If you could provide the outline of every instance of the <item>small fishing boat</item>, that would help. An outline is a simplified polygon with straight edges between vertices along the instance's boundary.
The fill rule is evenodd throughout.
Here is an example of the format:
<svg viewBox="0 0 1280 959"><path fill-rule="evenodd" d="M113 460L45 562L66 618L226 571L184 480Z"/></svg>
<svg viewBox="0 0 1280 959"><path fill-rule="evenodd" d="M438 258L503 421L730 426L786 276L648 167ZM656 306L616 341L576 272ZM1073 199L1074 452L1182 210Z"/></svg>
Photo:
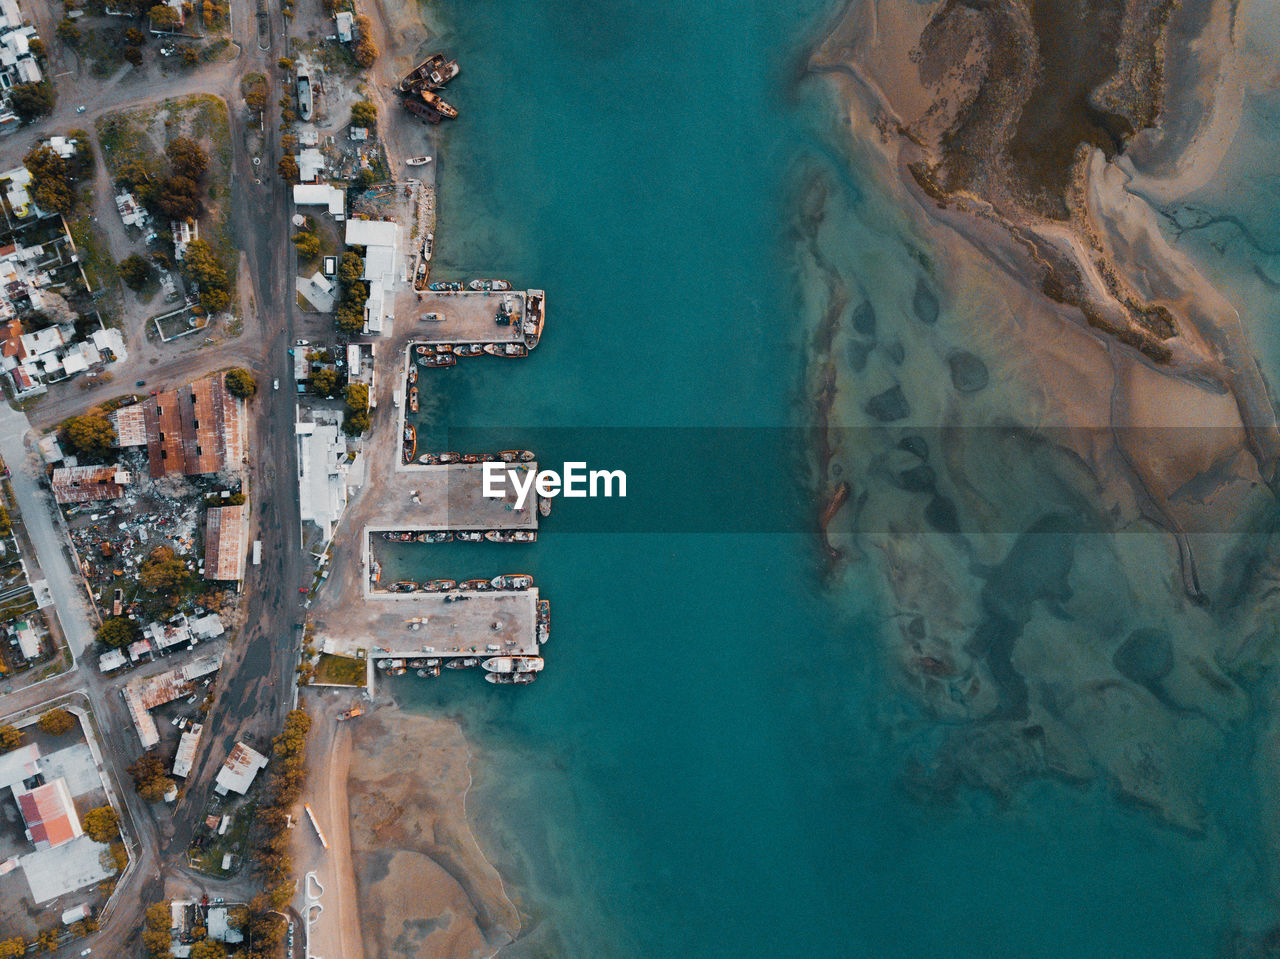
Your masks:
<svg viewBox="0 0 1280 959"><path fill-rule="evenodd" d="M385 540L393 542L408 542L412 540L413 534L406 532L393 532L389 531L382 534Z"/></svg>
<svg viewBox="0 0 1280 959"><path fill-rule="evenodd" d="M510 343L502 344L493 343L485 345L484 351L490 355L514 358L524 357L528 355L528 349L524 344Z"/></svg>
<svg viewBox="0 0 1280 959"><path fill-rule="evenodd" d="M452 344L442 343L444 344L435 344L434 349L437 354L445 354L450 353L454 350Z"/></svg>
<svg viewBox="0 0 1280 959"><path fill-rule="evenodd" d="M469 658L451 659L444 664L446 668L457 669L472 668L479 664L478 658Z"/></svg>
<svg viewBox="0 0 1280 959"><path fill-rule="evenodd" d="M410 581L399 581L389 586L388 591L394 593L404 593L413 592L418 589L418 583Z"/></svg>
<svg viewBox="0 0 1280 959"><path fill-rule="evenodd" d="M460 457L460 463L471 464L480 462L480 458L479 454L462 454Z"/></svg>
<svg viewBox="0 0 1280 959"><path fill-rule="evenodd" d="M486 659L481 663L482 668L488 672L509 673L524 673L541 671L544 667L543 658L535 656L499 656Z"/></svg>
<svg viewBox="0 0 1280 959"><path fill-rule="evenodd" d="M533 584L533 576L526 574L505 574L494 577L491 582L495 589L506 590L521 590L530 588Z"/></svg>
<svg viewBox="0 0 1280 959"><path fill-rule="evenodd" d="M506 291L511 289L510 285L507 281L492 279L476 279L469 282L469 288L474 291Z"/></svg>
<svg viewBox="0 0 1280 959"><path fill-rule="evenodd" d="M459 74L460 68L457 60L448 60L444 54L437 53L429 57L404 76L398 85L401 92L410 92L424 86L435 89L443 86Z"/></svg>
<svg viewBox="0 0 1280 959"><path fill-rule="evenodd" d="M528 684L533 682L536 678L536 673L529 672L521 673L510 673L488 672L485 677L487 682L495 684Z"/></svg>
<svg viewBox="0 0 1280 959"><path fill-rule="evenodd" d="M477 591L491 591L495 588L489 580L483 579L475 579L467 581L462 584L462 588Z"/></svg>
<svg viewBox="0 0 1280 959"><path fill-rule="evenodd" d="M513 542L511 531L490 530L484 533L485 540L492 542Z"/></svg>
<svg viewBox="0 0 1280 959"><path fill-rule="evenodd" d="M419 405L418 390L416 386L411 386L409 389L409 394L408 403L410 412L415 413L419 412Z"/></svg>
<svg viewBox="0 0 1280 959"><path fill-rule="evenodd" d="M437 462L442 465L446 465L458 462L460 458L460 454L453 451L438 453Z"/></svg>
<svg viewBox="0 0 1280 959"><path fill-rule="evenodd" d="M418 459L418 463L422 465L436 465L438 462L438 454L430 453L419 455Z"/></svg>
<svg viewBox="0 0 1280 959"><path fill-rule="evenodd" d="M449 290L452 286L448 283L443 281L436 281L429 284L428 289L430 290L439 292Z"/></svg>
<svg viewBox="0 0 1280 959"><path fill-rule="evenodd" d="M432 157L423 155L406 159L406 165L411 166L421 166L432 162Z"/></svg>
<svg viewBox="0 0 1280 959"><path fill-rule="evenodd" d="M440 354L426 357L419 361L423 366L430 367L448 367L456 364L456 357L450 354Z"/></svg>
<svg viewBox="0 0 1280 959"><path fill-rule="evenodd" d="M407 671L405 667L396 667L388 671L390 676L400 676L405 675Z"/></svg>
<svg viewBox="0 0 1280 959"><path fill-rule="evenodd" d="M536 626L537 642L541 645L545 645L549 638L550 612L550 605L549 600L544 599L540 599L537 604L537 622Z"/></svg>
<svg viewBox="0 0 1280 959"><path fill-rule="evenodd" d="M416 384L418 376L418 371L417 366L411 364L408 371L407 380L410 385Z"/></svg>
<svg viewBox="0 0 1280 959"><path fill-rule="evenodd" d="M405 426L403 437L403 447L404 461L408 463L413 461L416 450L416 430L414 426L410 424Z"/></svg>
<svg viewBox="0 0 1280 959"><path fill-rule="evenodd" d="M427 582L423 586L423 590L429 592L441 592L451 590L457 587L456 581L449 579L438 579Z"/></svg>
<svg viewBox="0 0 1280 959"><path fill-rule="evenodd" d="M424 89L419 91L419 95L426 106L434 110L442 116L446 118L456 118L458 115L458 110L453 106L442 99L438 94L431 90Z"/></svg>
<svg viewBox="0 0 1280 959"><path fill-rule="evenodd" d="M453 349L453 354L461 356L475 356L484 353L484 344L472 344L465 344L455 345Z"/></svg>
<svg viewBox="0 0 1280 959"><path fill-rule="evenodd" d="M441 674L441 667L438 665L434 665L423 668L417 670L417 675L422 678L437 677Z"/></svg>
<svg viewBox="0 0 1280 959"><path fill-rule="evenodd" d="M453 532L445 530L438 530L419 533L415 540L420 543L432 543L451 542L453 539Z"/></svg>
<svg viewBox="0 0 1280 959"><path fill-rule="evenodd" d="M511 533L511 542L528 543L535 542L537 538L537 533L532 531L518 530Z"/></svg>
<svg viewBox="0 0 1280 959"><path fill-rule="evenodd" d="M545 517L549 516L551 511L551 499L546 497L540 497L538 501L538 509L540 516Z"/></svg>
<svg viewBox="0 0 1280 959"><path fill-rule="evenodd" d="M462 542L481 542L484 538L484 534L480 531L460 531L455 533L457 541Z"/></svg>

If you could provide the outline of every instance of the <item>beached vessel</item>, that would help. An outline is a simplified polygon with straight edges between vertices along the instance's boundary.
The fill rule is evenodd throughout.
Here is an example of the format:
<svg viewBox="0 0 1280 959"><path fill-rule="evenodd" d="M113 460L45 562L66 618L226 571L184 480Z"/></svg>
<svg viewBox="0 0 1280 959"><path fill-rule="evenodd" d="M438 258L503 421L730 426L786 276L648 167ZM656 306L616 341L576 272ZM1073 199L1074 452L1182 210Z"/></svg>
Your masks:
<svg viewBox="0 0 1280 959"><path fill-rule="evenodd" d="M485 345L484 351L490 355L514 358L520 358L528 355L528 347L522 344L512 343L491 343Z"/></svg>
<svg viewBox="0 0 1280 959"><path fill-rule="evenodd" d="M485 677L487 682L495 684L528 684L534 682L537 674L532 672L509 673L493 672L488 672Z"/></svg>
<svg viewBox="0 0 1280 959"><path fill-rule="evenodd" d="M423 155L406 159L406 165L411 166L421 166L432 162L432 157Z"/></svg>
<svg viewBox="0 0 1280 959"><path fill-rule="evenodd" d="M403 448L404 460L407 463L412 461L416 452L416 428L410 424L405 426L402 443Z"/></svg>
<svg viewBox="0 0 1280 959"><path fill-rule="evenodd" d="M456 60L449 60L444 54L436 53L424 60L403 77L399 84L399 90L406 93L415 91L425 86L431 89L438 89L460 74L460 66Z"/></svg>
<svg viewBox="0 0 1280 959"><path fill-rule="evenodd" d="M456 118L458 115L458 110L438 96L435 92L427 89L422 89L419 93L423 103L427 106L446 118Z"/></svg>
<svg viewBox="0 0 1280 959"><path fill-rule="evenodd" d="M430 106L415 99L405 98L403 104L408 112L412 115L428 123L437 124L441 122L443 118L441 114Z"/></svg>
<svg viewBox="0 0 1280 959"><path fill-rule="evenodd" d="M312 120L313 108L313 101L310 76L303 67L298 68L296 82L296 88L299 106L298 116L305 122Z"/></svg>
<svg viewBox="0 0 1280 959"><path fill-rule="evenodd" d="M488 672L509 673L524 673L541 671L544 666L543 658L535 656L499 656L486 659L481 663L482 668Z"/></svg>
<svg viewBox="0 0 1280 959"><path fill-rule="evenodd" d="M494 577L491 582L495 589L508 590L521 590L530 588L533 584L533 576L526 574L505 574Z"/></svg>
<svg viewBox="0 0 1280 959"><path fill-rule="evenodd" d="M422 589L427 592L440 592L455 589L457 585L456 581L449 579L436 579L423 584Z"/></svg>

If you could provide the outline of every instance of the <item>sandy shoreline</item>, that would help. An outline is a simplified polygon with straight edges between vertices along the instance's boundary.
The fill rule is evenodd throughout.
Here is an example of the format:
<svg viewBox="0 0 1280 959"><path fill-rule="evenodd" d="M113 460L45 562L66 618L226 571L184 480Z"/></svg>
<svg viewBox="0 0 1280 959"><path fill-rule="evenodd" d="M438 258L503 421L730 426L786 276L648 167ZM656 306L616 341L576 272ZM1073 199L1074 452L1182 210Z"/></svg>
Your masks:
<svg viewBox="0 0 1280 959"><path fill-rule="evenodd" d="M453 720L410 714L387 702L358 719L339 724L335 719L349 697L313 697L308 709L316 719L309 747L311 775L306 795L331 847L324 852L306 822L295 836L295 851L300 877L312 870L324 891L319 901L322 909L313 931L312 951L318 955L450 959L486 959L519 936L523 920L497 871L485 856L471 828L467 811L474 757L459 725Z"/></svg>

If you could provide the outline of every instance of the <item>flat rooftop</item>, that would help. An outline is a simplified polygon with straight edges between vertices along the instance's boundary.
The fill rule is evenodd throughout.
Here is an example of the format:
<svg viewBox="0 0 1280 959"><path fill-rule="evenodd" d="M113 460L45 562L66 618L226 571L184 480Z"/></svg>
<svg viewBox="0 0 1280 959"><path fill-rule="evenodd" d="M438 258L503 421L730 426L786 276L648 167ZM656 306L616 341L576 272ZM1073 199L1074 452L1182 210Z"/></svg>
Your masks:
<svg viewBox="0 0 1280 959"><path fill-rule="evenodd" d="M370 658L437 656L539 655L536 631L538 591L536 587L527 590L482 592L397 594L366 591L363 604L339 613L344 622L336 623L332 614L326 618L331 638L327 646L331 651L352 655L358 647L367 650ZM446 595L467 597L446 602Z"/></svg>
<svg viewBox="0 0 1280 959"><path fill-rule="evenodd" d="M505 495L502 499L483 496L483 464L457 464L430 466L414 464L399 467L380 485L378 503L365 523L365 531L435 530L452 529L475 530L536 530L538 523L536 496L531 492L522 510L515 509L516 495L510 484L504 484ZM537 463L509 464L510 468L526 467L536 473Z"/></svg>
<svg viewBox="0 0 1280 959"><path fill-rule="evenodd" d="M397 313L403 330L411 335L414 341L428 344L485 343L524 343L522 324L526 314L526 295L525 291L481 292L466 290L454 292L423 291L420 298ZM500 326L495 319L501 307L512 314L512 323ZM426 321L422 318L431 313L438 314L439 320Z"/></svg>

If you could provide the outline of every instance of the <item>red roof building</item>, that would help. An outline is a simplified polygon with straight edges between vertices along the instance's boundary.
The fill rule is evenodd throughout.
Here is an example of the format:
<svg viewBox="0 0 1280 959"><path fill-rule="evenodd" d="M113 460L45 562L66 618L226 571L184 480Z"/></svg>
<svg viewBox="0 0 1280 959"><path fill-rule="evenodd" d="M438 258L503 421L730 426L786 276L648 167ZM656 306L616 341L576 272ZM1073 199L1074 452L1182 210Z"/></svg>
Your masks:
<svg viewBox="0 0 1280 959"><path fill-rule="evenodd" d="M224 374L214 374L176 390L163 392L149 398L143 405L150 474L154 480L170 474L197 475L240 469L244 458L244 405L231 395L225 385Z"/></svg>
<svg viewBox="0 0 1280 959"><path fill-rule="evenodd" d="M65 780L60 778L29 791L20 792L15 789L15 795L26 825L27 833L37 850L53 848L79 837L83 832Z"/></svg>

